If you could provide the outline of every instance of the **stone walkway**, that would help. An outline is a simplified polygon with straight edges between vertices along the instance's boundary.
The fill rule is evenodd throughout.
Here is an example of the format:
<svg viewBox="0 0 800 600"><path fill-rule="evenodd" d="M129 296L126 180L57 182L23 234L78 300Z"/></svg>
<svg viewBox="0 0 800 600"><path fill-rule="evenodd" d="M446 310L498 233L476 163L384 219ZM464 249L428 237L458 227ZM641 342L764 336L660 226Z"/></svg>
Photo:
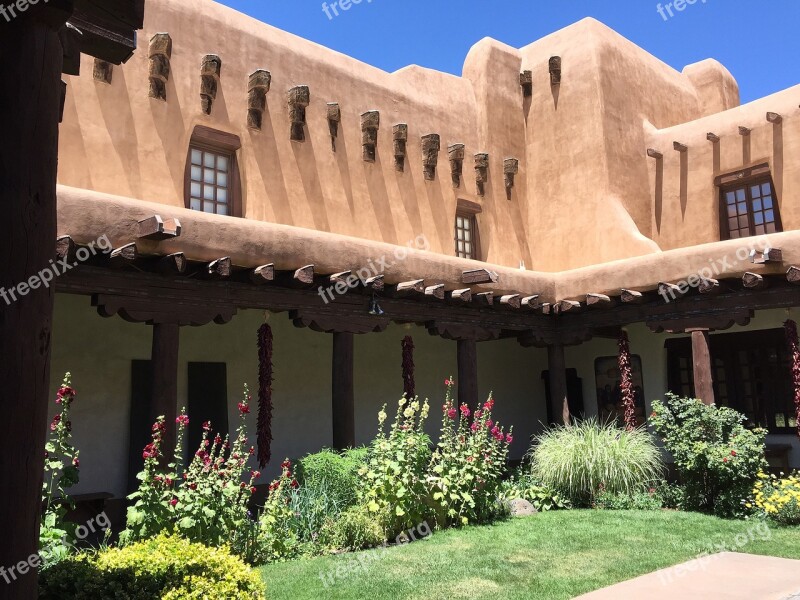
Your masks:
<svg viewBox="0 0 800 600"><path fill-rule="evenodd" d="M601 590L581 596L578 600L784 600L800 600L800 561L735 553L721 553L700 558Z"/></svg>

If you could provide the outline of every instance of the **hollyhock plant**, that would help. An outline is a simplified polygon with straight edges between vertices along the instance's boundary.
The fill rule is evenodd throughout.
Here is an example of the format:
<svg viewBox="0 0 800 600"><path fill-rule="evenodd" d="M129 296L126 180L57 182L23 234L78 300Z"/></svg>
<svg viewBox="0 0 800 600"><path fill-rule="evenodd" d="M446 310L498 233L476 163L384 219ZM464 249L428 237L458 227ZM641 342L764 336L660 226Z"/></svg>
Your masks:
<svg viewBox="0 0 800 600"><path fill-rule="evenodd" d="M143 449L144 469L138 476L141 483L138 491L128 497L136 502L128 510L128 526L120 537L123 544L150 538L166 529L174 529L189 540L215 546L230 544L236 549L236 538L240 529L247 529L250 519L247 509L260 473L249 469L247 464L252 452L248 444L246 420L250 405L249 391L245 385L244 398L238 405L240 418L236 436L233 440L214 433L210 422L203 423L202 440L185 469L182 462L183 441L190 420L183 409L176 420L177 440L173 461L164 467L162 463L162 443L166 427L163 416L152 427L152 441Z"/></svg>
<svg viewBox="0 0 800 600"><path fill-rule="evenodd" d="M513 440L512 431L506 433L501 426L491 419L495 401L491 396L482 408L471 414L466 404L460 407L460 419L456 420L450 416L455 409L452 379L448 379L440 439L432 458L427 481L433 491L432 498L437 507L438 526L461 525L489 520L497 510L497 499L502 475L505 469L509 446Z"/></svg>
<svg viewBox="0 0 800 600"><path fill-rule="evenodd" d="M48 557L49 564L66 557L69 548L61 542L65 538L70 541L69 529L74 532L74 528L67 525L66 516L68 508L74 508L74 502L67 490L79 482L79 452L71 444L71 428L70 413L73 402L77 394L71 386L71 374L67 372L54 400L59 410L51 421L48 437L45 447L45 462L42 492L43 511L40 532L40 548L42 555Z"/></svg>

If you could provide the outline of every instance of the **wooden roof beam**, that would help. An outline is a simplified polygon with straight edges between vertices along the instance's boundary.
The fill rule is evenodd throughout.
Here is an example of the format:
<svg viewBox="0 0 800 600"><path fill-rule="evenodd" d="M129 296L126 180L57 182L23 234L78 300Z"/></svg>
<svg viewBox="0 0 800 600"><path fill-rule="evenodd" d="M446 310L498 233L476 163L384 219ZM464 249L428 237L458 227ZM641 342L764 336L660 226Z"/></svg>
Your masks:
<svg viewBox="0 0 800 600"><path fill-rule="evenodd" d="M474 284L497 283L499 277L497 273L484 269L478 269L474 270L470 270L462 272L462 283L469 285Z"/></svg>
<svg viewBox="0 0 800 600"><path fill-rule="evenodd" d="M275 281L275 268L274 264L267 264L253 269L249 274L249 278L252 283L257 285L261 285Z"/></svg>
<svg viewBox="0 0 800 600"><path fill-rule="evenodd" d="M445 296L445 284L438 284L432 286L426 287L424 291L425 296L439 300L443 300Z"/></svg>
<svg viewBox="0 0 800 600"><path fill-rule="evenodd" d="M472 292L470 288L462 289L451 291L449 295L451 300L456 302L467 303L471 302L472 298Z"/></svg>
<svg viewBox="0 0 800 600"><path fill-rule="evenodd" d="M768 287L768 281L762 276L758 274L750 272L748 272L743 275L742 281L743 285L746 289L759 290L764 289Z"/></svg>

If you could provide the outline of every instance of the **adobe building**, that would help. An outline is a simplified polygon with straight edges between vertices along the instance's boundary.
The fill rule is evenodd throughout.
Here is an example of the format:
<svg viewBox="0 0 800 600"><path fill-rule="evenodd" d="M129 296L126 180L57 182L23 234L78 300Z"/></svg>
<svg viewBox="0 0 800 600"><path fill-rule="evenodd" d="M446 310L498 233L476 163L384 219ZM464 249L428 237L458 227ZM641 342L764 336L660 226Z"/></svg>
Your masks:
<svg viewBox="0 0 800 600"><path fill-rule="evenodd" d="M365 444L376 432L376 412L402 395L400 340L413 336L417 393L438 408L446 376L455 375L460 400L475 403L494 391L499 421L516 428L511 458L522 458L532 434L563 418L565 398L572 413L613 417L618 410L617 340L623 327L630 337L640 423L668 390L734 407L768 430L773 464L800 467L800 453L784 321L800 312L800 118L800 85L740 107L737 83L724 66L710 59L677 71L591 18L518 49L484 38L468 52L461 77L412 66L390 74L272 27L208 0L149 2L137 53L121 68L84 55L81 77L68 77L59 152L58 253L77 265L58 278L53 339L52 390L68 370L79 393L73 415L75 442L81 451L82 475L76 493L124 498L131 486L152 415L174 416L185 405L196 426L210 414L218 426L234 428L243 382L255 390L258 371L256 332L266 317L274 332L274 458L298 457L326 446ZM84 247L107 239L114 253L92 255ZM438 430L438 410L432 411L431 434Z"/></svg>

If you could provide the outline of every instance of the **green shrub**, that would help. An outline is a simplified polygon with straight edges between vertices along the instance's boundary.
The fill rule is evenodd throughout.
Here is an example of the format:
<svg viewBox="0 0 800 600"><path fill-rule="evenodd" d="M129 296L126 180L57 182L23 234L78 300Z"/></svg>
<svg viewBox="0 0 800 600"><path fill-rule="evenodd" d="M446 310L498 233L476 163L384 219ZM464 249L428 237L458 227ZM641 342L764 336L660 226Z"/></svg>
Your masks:
<svg viewBox="0 0 800 600"><path fill-rule="evenodd" d="M83 554L68 559L44 571L40 577L40 598L47 600L98 600L108 598L119 600L152 600L158 598L173 600L182 600L208 598L224 598L230 600L262 600L265 590L258 574L224 548L214 549L175 536L162 533L157 537L119 549L108 549L93 555Z"/></svg>
<svg viewBox="0 0 800 600"><path fill-rule="evenodd" d="M676 467L686 490L685 504L687 509L711 512L722 517L742 516L745 512L742 502L750 493L757 479L758 473L768 468L764 456L766 431L762 429L748 430L742 425L746 417L730 408L704 404L701 400L678 397L670 394L666 403L654 402L651 423L674 458Z"/></svg>
<svg viewBox="0 0 800 600"><path fill-rule="evenodd" d="M360 479L358 473L359 468L365 464L366 454L364 450L352 450L341 454L332 450L327 449L320 452L306 456L298 462L297 471L297 479L304 488L323 491L332 505L341 507L341 511L356 503Z"/></svg>
<svg viewBox="0 0 800 600"><path fill-rule="evenodd" d="M657 489L662 501L663 508L682 510L685 508L685 504L686 492L685 487L679 484L662 482Z"/></svg>
<svg viewBox="0 0 800 600"><path fill-rule="evenodd" d="M281 476L270 484L268 497L259 518L257 539L252 554L252 561L256 564L262 564L281 561L296 558L302 554L302 545L294 525L294 515L291 505L292 492L300 485L293 477L290 460L286 459L281 465L282 471Z"/></svg>
<svg viewBox="0 0 800 600"><path fill-rule="evenodd" d="M578 506L590 506L601 485L608 493L631 493L643 490L659 478L662 467L660 453L649 433L642 429L626 431L611 423L601 424L595 419L589 419L568 427L559 427L548 430L536 438L531 460L531 475L538 481L558 492Z"/></svg>
<svg viewBox="0 0 800 600"><path fill-rule="evenodd" d="M613 510L657 510L661 509L663 505L663 501L656 488L651 488L645 492L639 491L631 493L610 493L604 490L600 491L595 497L594 502L594 508L598 509Z"/></svg>
<svg viewBox="0 0 800 600"><path fill-rule="evenodd" d="M357 505L334 517L328 518L325 522L320 535L320 542L331 549L355 551L379 546L385 542L385 536L382 524L386 519L368 510L365 506Z"/></svg>
<svg viewBox="0 0 800 600"><path fill-rule="evenodd" d="M506 503L516 499L523 499L531 503L537 511L542 512L561 509L571 509L570 501L551 488L538 482L529 473L519 472L501 484L500 499Z"/></svg>

